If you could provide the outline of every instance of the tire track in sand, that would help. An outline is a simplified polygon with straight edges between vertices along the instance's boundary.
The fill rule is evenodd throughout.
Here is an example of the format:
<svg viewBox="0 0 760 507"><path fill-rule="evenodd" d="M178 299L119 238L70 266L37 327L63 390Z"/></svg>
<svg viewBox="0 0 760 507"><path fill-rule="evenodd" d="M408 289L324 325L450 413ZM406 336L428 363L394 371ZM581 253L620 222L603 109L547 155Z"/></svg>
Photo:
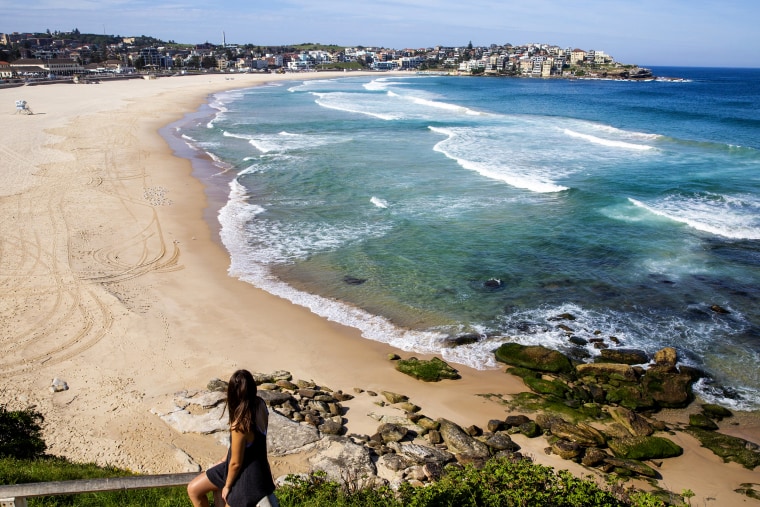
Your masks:
<svg viewBox="0 0 760 507"><path fill-rule="evenodd" d="M115 319L114 312L133 311L143 313L153 304L149 293L153 275L181 269L179 247L175 241L168 246L161 226L159 208L171 201L152 202L147 198L150 179L146 166L151 153L134 150L139 145L133 135L134 121L119 122L120 111L110 113L104 129L89 128L89 117L76 118L66 130L54 134L66 136L68 130L81 135L50 147L74 154L75 162L39 165L31 190L0 199L0 305L0 379L74 358L108 336ZM123 297L125 283L139 288L134 295ZM13 149L0 142L0 152L14 154ZM92 120L103 125L103 118L96 114Z"/></svg>

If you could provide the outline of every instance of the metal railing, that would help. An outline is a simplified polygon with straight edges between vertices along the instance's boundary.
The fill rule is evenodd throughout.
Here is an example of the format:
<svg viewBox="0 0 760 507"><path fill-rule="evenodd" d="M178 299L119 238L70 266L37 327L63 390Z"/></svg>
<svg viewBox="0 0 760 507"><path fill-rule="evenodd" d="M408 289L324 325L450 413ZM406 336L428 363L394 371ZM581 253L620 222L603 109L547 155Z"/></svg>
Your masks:
<svg viewBox="0 0 760 507"><path fill-rule="evenodd" d="M186 473L139 476L93 479L7 485L0 485L0 507L27 507L26 499L32 497L112 491L172 487L187 485L198 474L198 472Z"/></svg>

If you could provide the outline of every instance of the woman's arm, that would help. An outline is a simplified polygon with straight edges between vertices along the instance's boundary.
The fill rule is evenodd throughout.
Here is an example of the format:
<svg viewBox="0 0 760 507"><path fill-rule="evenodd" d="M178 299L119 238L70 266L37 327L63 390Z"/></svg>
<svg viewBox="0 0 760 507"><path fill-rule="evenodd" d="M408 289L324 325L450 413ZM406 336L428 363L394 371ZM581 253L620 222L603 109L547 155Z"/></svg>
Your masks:
<svg viewBox="0 0 760 507"><path fill-rule="evenodd" d="M227 479L222 491L222 495L226 502L226 499L230 488L235 483L243 463L245 450L245 434L236 430L231 430L230 460L228 466Z"/></svg>

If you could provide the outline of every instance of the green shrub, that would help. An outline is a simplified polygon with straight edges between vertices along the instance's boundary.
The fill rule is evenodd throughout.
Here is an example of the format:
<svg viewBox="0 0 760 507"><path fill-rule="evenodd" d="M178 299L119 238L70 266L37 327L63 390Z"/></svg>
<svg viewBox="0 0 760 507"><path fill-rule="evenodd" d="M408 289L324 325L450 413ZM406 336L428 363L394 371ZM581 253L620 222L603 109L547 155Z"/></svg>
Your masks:
<svg viewBox="0 0 760 507"><path fill-rule="evenodd" d="M324 474L318 473L303 477L291 476L289 484L276 490L282 507L375 507L516 507L544 505L556 507L661 507L665 504L648 493L639 492L632 494L620 488L614 491L602 488L592 480L579 478L564 470L556 472L550 467L534 464L526 460L515 462L505 458L490 460L481 470L468 465L464 467L450 466L440 481L418 488L404 482L396 494L387 487L360 489L342 486L325 478Z"/></svg>
<svg viewBox="0 0 760 507"><path fill-rule="evenodd" d="M20 459L31 459L43 456L47 447L41 436L41 424L44 420L43 415L30 408L22 410L11 411L4 405L0 405L0 457L12 457Z"/></svg>

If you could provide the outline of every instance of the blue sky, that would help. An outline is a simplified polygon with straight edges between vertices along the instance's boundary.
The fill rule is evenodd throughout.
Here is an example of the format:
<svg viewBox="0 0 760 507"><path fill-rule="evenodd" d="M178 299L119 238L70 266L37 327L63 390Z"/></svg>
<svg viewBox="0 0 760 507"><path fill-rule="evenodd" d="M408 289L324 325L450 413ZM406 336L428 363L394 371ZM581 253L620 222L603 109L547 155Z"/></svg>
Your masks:
<svg viewBox="0 0 760 507"><path fill-rule="evenodd" d="M532 0L517 2L498 0L398 0L376 1L350 0L217 0L37 0L30 2L0 0L0 32L57 30L68 31L77 28L82 32L126 35L150 35L165 40L192 43L209 42L221 44L223 30L228 43L275 45L315 42L327 44L394 47L464 46L471 41L474 45L541 43L605 51L620 62L651 66L669 65L760 68L760 2L755 0Z"/></svg>

